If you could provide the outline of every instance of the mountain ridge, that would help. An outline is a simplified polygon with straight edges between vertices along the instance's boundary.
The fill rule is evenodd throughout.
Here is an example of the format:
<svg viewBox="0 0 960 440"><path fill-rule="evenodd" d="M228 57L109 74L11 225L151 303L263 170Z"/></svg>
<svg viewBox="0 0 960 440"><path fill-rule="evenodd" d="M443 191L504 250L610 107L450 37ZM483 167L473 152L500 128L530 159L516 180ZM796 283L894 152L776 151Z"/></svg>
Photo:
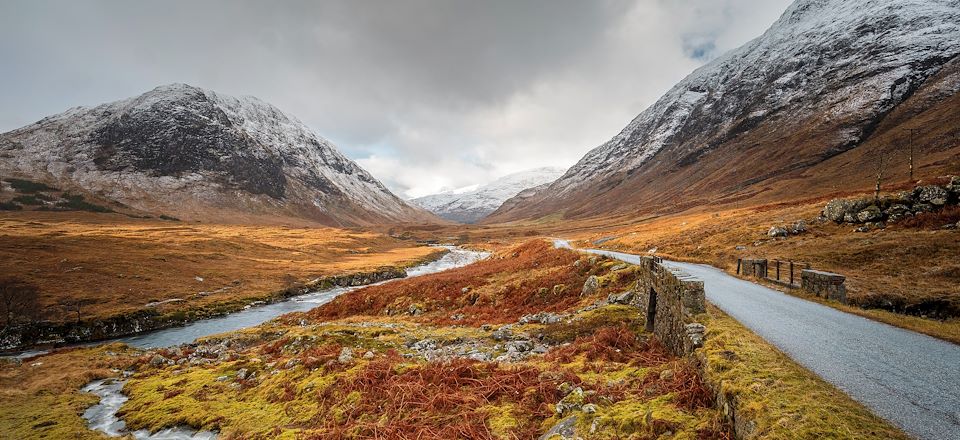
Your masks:
<svg viewBox="0 0 960 440"><path fill-rule="evenodd" d="M752 198L766 191L783 194L782 180L798 176L873 139L885 117L919 90L960 52L960 6L948 1L836 0L798 0L763 35L695 70L639 115L609 141L589 152L559 179L527 203L493 213L485 222L509 221L561 212L572 219L618 212L675 210L715 200ZM841 174L824 175L811 179L811 192L822 191L851 176ZM853 181L866 187L870 172L859 172Z"/></svg>
<svg viewBox="0 0 960 440"><path fill-rule="evenodd" d="M393 222L434 222L437 218L408 204L296 118L253 96L234 97L184 84L168 84L138 96L91 107L77 107L0 135L0 169L6 174L20 175L78 189L146 212L171 214L190 219L215 220L285 216L301 218L333 226L348 226Z"/></svg>

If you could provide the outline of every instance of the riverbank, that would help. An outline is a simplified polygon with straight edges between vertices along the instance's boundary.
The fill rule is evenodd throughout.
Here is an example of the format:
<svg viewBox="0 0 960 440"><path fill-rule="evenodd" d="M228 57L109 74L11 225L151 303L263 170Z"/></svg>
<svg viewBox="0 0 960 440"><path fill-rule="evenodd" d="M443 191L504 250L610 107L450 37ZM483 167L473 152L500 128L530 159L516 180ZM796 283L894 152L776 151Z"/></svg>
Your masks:
<svg viewBox="0 0 960 440"><path fill-rule="evenodd" d="M356 287L406 277L407 270L439 260L450 251L445 248L435 248L428 255L399 266L388 266L369 271L322 277L262 295L238 298L228 301L172 311L163 312L155 308L146 308L132 312L100 319L82 320L76 323L23 325L12 329L4 329L0 334L0 348L8 353L38 348L54 348L58 346L114 339L185 325L197 321L225 316L250 307L268 305L310 292L324 290L336 287Z"/></svg>

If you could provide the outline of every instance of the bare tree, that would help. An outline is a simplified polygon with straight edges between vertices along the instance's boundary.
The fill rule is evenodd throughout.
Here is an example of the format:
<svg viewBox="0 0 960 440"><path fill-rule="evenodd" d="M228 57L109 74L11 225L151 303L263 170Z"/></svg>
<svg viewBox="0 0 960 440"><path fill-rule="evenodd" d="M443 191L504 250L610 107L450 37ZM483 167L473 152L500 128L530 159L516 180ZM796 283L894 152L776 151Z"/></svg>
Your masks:
<svg viewBox="0 0 960 440"><path fill-rule="evenodd" d="M38 300L40 289L38 285L16 277L5 277L0 280L0 312L2 312L4 317L5 326L9 327L18 322L25 321L32 321L38 319L39 309L39 304Z"/></svg>
<svg viewBox="0 0 960 440"><path fill-rule="evenodd" d="M69 313L76 313L76 321L78 325L81 321L82 315L82 310L90 305L95 304L95 300L88 298L68 298L60 301L60 306Z"/></svg>
<svg viewBox="0 0 960 440"><path fill-rule="evenodd" d="M889 162L889 157L887 153L883 152L879 152L877 156L876 171L875 201L875 202L879 202L882 181L885 170Z"/></svg>
<svg viewBox="0 0 960 440"><path fill-rule="evenodd" d="M914 136L922 131L918 128L905 128L904 130L910 132L909 144L908 148L909 178L910 182L914 182Z"/></svg>

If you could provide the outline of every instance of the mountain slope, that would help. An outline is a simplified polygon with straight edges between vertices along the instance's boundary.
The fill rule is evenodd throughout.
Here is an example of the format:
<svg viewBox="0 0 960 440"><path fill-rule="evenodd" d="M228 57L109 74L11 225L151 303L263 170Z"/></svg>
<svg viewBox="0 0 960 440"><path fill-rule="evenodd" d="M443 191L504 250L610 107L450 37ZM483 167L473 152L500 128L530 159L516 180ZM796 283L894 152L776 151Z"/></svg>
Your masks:
<svg viewBox="0 0 960 440"><path fill-rule="evenodd" d="M954 144L946 155L937 139L956 134L956 122L943 108L956 90L956 80L931 80L960 53L960 4L952 0L797 0L764 35L696 70L640 115L611 140L592 151L535 199L495 212L486 221L503 221L541 216L562 211L568 217L584 217L616 212L676 210L698 205L747 199L772 200L854 186L868 186L874 155L856 152L885 135L885 143L900 145L905 142L901 127L884 122L918 91L938 98L925 101L911 112L913 116L926 112L943 113L939 119L928 120L927 138L917 139L919 147L932 154L921 158L922 173L931 174L953 165L940 159L958 151Z"/></svg>
<svg viewBox="0 0 960 440"><path fill-rule="evenodd" d="M297 217L330 225L354 225L388 222L423 222L434 217L403 202L370 175L295 118L254 97L235 98L183 84L163 85L140 96L90 108L78 107L0 136L0 170L6 175L17 175L67 188L75 188L146 212L170 214L189 219L222 220L252 219L279 216Z"/></svg>
<svg viewBox="0 0 960 440"><path fill-rule="evenodd" d="M415 204L424 208L446 219L463 223L475 223L497 209L505 201L521 193L528 193L531 189L540 187L553 181L564 173L565 169L544 167L511 174L500 178L493 182L468 191L453 191L421 197L411 200Z"/></svg>

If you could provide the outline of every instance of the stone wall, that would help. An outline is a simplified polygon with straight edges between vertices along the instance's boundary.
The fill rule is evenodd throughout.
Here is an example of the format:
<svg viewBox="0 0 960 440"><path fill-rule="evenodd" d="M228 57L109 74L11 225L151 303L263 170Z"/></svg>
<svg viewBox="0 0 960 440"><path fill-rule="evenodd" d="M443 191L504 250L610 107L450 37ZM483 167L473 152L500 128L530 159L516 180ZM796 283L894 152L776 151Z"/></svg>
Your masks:
<svg viewBox="0 0 960 440"><path fill-rule="evenodd" d="M766 278L768 273L768 261L765 259L742 259L740 263L740 273L745 276L752 276L760 278Z"/></svg>
<svg viewBox="0 0 960 440"><path fill-rule="evenodd" d="M846 295L845 280L845 276L839 274L809 269L806 269L801 272L801 289L816 296L838 301L844 304L847 303Z"/></svg>
<svg viewBox="0 0 960 440"><path fill-rule="evenodd" d="M652 331L662 343L677 355L686 355L702 345L706 327L697 322L697 315L705 313L705 304L704 283L698 279L689 276L678 270L671 269L658 262L652 257L642 257L639 265L641 269L638 274L636 304L647 313L647 330Z"/></svg>

